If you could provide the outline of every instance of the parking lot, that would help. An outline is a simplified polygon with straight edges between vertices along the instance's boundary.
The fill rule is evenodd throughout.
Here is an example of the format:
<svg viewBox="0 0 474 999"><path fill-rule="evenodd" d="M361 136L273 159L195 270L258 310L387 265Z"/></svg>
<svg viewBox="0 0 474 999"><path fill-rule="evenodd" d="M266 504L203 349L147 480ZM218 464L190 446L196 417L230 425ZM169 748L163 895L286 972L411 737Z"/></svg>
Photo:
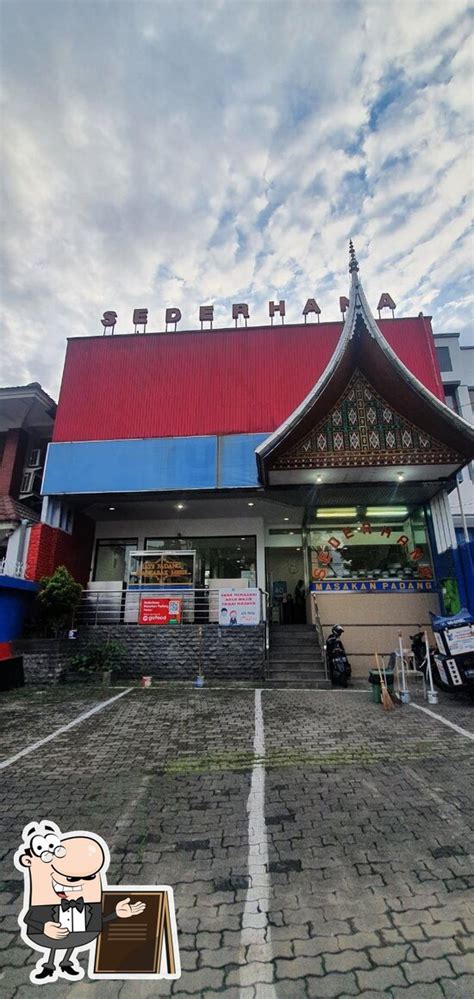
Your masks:
<svg viewBox="0 0 474 999"><path fill-rule="evenodd" d="M46 995L87 997L222 996L244 999L318 999L347 996L440 997L471 997L474 993L473 735L474 704L444 694L428 714L409 704L386 714L372 702L368 692L232 688L196 690L186 684L139 690L76 688L13 691L2 696L0 725L2 734L2 870L1 995L20 999L38 994L28 977L36 958L19 938L17 918L22 898L22 879L12 864L23 826L32 819L54 819L63 831L81 827L101 834L110 846L109 883L171 884L175 893L182 973L178 982L58 982L44 990Z"/></svg>

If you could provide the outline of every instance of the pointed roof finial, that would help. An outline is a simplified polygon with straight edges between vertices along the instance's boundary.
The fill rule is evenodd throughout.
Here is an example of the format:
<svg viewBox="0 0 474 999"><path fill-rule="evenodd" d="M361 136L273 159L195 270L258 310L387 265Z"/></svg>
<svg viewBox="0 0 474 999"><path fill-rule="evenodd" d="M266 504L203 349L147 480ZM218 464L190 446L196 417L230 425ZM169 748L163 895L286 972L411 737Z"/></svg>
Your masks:
<svg viewBox="0 0 474 999"><path fill-rule="evenodd" d="M349 269L349 273L352 274L355 272L358 272L359 268L358 262L356 257L352 239L350 239L349 244L349 252L350 258Z"/></svg>

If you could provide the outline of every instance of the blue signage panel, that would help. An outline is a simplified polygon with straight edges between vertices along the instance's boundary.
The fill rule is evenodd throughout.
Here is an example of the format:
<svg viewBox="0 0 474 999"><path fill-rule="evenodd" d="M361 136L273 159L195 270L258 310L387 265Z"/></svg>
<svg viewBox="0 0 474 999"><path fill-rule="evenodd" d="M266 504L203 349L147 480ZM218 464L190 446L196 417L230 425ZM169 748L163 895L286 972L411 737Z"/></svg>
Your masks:
<svg viewBox="0 0 474 999"><path fill-rule="evenodd" d="M318 592L359 593L369 593L373 592L384 593L436 592L435 580L338 580L325 580L311 583L311 590Z"/></svg>
<svg viewBox="0 0 474 999"><path fill-rule="evenodd" d="M216 484L217 488L230 488L257 487L259 484L255 450L269 434L250 434L222 436L217 438L217 479Z"/></svg>
<svg viewBox="0 0 474 999"><path fill-rule="evenodd" d="M42 491L44 495L56 495L196 489L243 488L259 486L255 449L267 435L263 434L220 436L70 442L54 442L49 445Z"/></svg>

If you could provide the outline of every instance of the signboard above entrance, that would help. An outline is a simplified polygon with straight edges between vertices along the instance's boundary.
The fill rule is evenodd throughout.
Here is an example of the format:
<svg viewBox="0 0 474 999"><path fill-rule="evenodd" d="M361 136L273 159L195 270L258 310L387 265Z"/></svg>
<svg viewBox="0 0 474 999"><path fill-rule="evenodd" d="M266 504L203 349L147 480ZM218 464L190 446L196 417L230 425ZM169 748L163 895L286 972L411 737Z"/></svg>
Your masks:
<svg viewBox="0 0 474 999"><path fill-rule="evenodd" d="M194 575L195 551L139 551L131 553L128 580L128 588L179 590L192 588L194 583Z"/></svg>

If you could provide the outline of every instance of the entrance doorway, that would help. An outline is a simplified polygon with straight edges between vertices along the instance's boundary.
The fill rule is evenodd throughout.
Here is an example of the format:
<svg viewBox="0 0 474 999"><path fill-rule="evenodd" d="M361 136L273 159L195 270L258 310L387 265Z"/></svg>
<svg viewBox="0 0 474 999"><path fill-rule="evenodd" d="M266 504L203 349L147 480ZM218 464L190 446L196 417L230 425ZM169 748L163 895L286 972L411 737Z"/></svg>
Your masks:
<svg viewBox="0 0 474 999"><path fill-rule="evenodd" d="M304 577L304 557L303 548L287 547L266 547L266 561L267 589L270 595L271 611L271 622L284 625L306 624L306 607Z"/></svg>

